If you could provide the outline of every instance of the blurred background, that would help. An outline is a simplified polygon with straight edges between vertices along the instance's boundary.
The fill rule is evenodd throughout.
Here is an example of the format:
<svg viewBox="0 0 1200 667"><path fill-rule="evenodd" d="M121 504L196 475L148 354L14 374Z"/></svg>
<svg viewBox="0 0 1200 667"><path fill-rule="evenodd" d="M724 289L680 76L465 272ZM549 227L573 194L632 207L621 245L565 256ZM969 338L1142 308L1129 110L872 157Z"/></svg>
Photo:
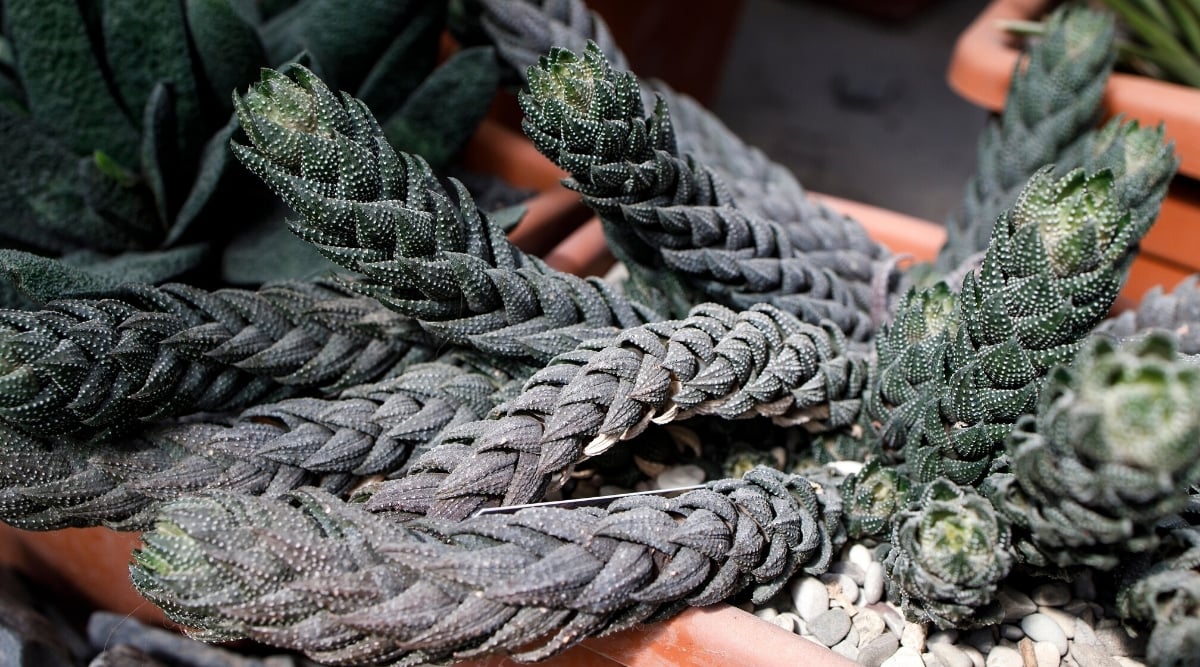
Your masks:
<svg viewBox="0 0 1200 667"><path fill-rule="evenodd" d="M625 47L638 74L659 76L704 101L739 135L794 171L804 187L940 222L957 204L973 168L976 142L988 114L957 97L946 84L945 75L956 38L987 3L983 0L677 0L629 4L626 0L591 0L619 35L630 34L638 45ZM641 5L636 23L622 15L621 4ZM680 10L691 17L685 31L677 28ZM665 39L674 42L670 50L661 48ZM678 53L679 57L666 59L657 54Z"/></svg>

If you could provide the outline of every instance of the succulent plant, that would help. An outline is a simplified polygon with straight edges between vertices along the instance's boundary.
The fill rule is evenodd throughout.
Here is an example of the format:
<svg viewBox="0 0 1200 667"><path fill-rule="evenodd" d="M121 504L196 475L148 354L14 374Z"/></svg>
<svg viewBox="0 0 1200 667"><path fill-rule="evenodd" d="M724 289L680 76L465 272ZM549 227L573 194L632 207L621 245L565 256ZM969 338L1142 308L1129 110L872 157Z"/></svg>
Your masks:
<svg viewBox="0 0 1200 667"><path fill-rule="evenodd" d="M1028 532L1026 537L1053 565L1113 569L1126 554L1150 550L1157 544L1156 522L1185 508L1189 489L1200 480L1200 369L1178 360L1172 338L1156 333L1138 343L1119 348L1104 338L1092 339L1071 364L1051 372L1036 416L1024 416L1007 443L1012 474L990 482L995 488L993 502L1013 523Z"/></svg>
<svg viewBox="0 0 1200 667"><path fill-rule="evenodd" d="M839 490L843 500L843 513L847 534L852 539L880 538L885 539L889 536L893 518L897 513L906 508L909 501L910 481L894 467L883 465L881 459L876 458L865 465L862 470L845 478Z"/></svg>
<svg viewBox="0 0 1200 667"><path fill-rule="evenodd" d="M1010 536L1009 525L985 497L972 490L939 479L926 486L912 503L893 518L889 545L883 549L883 563L889 577L889 595L894 595L908 614L941 628L963 628L996 624L1004 615L994 597L1000 581L1009 573L1014 561L1007 547Z"/></svg>

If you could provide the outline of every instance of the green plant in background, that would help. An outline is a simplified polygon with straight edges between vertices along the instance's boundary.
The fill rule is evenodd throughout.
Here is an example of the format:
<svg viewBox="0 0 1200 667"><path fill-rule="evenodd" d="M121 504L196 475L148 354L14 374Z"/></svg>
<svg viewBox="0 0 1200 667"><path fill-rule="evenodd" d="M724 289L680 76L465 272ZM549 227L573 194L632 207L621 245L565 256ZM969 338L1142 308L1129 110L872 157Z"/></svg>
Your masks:
<svg viewBox="0 0 1200 667"><path fill-rule="evenodd" d="M1013 104L982 145L981 172L964 208L986 217L987 241L912 281L852 222L814 204L794 180L685 97L638 83L581 3L476 3L478 24L454 28L495 42L502 61L519 70L530 53L547 54L521 76L526 130L598 214L630 273L622 284L563 275L512 246L460 182L443 183L387 117L376 121L371 74L361 75L360 99L327 86L348 70L319 62L341 35L302 30L329 20L329 4L300 2L256 19L265 53L308 50L311 65L269 71L232 102L248 143L234 141L234 154L298 213L290 230L351 276L243 290L111 285L111 277L36 259L39 293L51 298L86 285L95 292L0 316L0 379L8 390L0 415L0 518L37 529L100 524L148 531L131 573L140 591L205 640L251 638L340 664L418 663L506 652L532 659L553 655L588 636L668 617L688 605L710 604L740 592L765 602L796 572L822 573L849 539L879 545L892 598L914 619L956 629L999 619L996 591L1009 575L1123 567L1122 609L1131 622L1154 625L1154 660L1184 659L1195 607L1187 601L1198 560L1189 557L1200 379L1168 334L1140 332L1144 324L1176 329L1197 325L1187 286L1104 328L1137 341L1088 340L1111 305L1177 162L1161 131L1118 122L1092 132L1088 95L1071 94L1070 123L1026 126L1030 109ZM1074 91L1094 91L1107 73L1109 22L1078 10L1061 15L1018 86L1044 91L1067 71ZM665 459L663 448L687 450L702 470L746 473L670 499L650 495L620 499L603 508L483 510L570 494L615 478L634 484ZM1065 162L1054 169L1022 161L996 201L973 200L1024 143ZM732 444L722 421L754 418L780 452ZM833 452L853 452L867 463L849 476L813 465ZM348 63L387 61L351 48ZM577 42L575 51L551 47L547 39ZM1177 581L1187 584L1169 601L1161 593ZM753 466L791 466L792 475Z"/></svg>
<svg viewBox="0 0 1200 667"><path fill-rule="evenodd" d="M1200 4L1192 0L1103 0L1103 4L1116 13L1128 30L1130 39L1119 44L1121 60L1128 66L1152 77L1181 83L1194 87L1200 87Z"/></svg>
<svg viewBox="0 0 1200 667"><path fill-rule="evenodd" d="M396 2L345 3L310 0L263 5L227 0L198 0L150 5L119 0L82 4L61 0L45 3L15 0L3 3L3 60L0 64L0 124L5 168L0 175L0 191L8 203L0 234L6 245L35 255L6 251L4 304L43 302L36 287L50 267L35 256L62 257L87 284L97 277L124 279L132 267L148 283L187 273L191 282L257 284L270 279L309 277L329 270L312 250L279 232L278 215L260 185L229 167L229 139L237 129L228 92L252 80L261 66L278 67L299 58L339 88L356 91L384 118L389 140L444 166L465 141L485 111L499 72L489 48L466 49L435 68L446 8L440 3ZM74 292L88 292L94 285L82 284Z"/></svg>

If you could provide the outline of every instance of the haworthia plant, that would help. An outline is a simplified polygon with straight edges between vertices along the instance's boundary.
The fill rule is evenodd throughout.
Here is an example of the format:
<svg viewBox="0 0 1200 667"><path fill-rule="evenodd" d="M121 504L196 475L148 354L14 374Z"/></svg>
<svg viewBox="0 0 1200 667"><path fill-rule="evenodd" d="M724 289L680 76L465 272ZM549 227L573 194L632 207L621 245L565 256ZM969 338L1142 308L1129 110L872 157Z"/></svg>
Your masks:
<svg viewBox="0 0 1200 667"><path fill-rule="evenodd" d="M434 336L451 343L470 346L492 354L545 359L594 334L611 334L611 327L636 325L659 317L602 281L561 274L517 249L474 203L466 189L455 183L456 202L449 197L421 158L394 151L365 105L352 97L339 100L310 72L297 66L293 79L272 71L263 71L263 81L235 101L240 119L254 146L235 145L235 154L302 215L291 228L332 260L362 275L345 284L418 321Z"/></svg>
<svg viewBox="0 0 1200 667"><path fill-rule="evenodd" d="M816 431L848 425L857 418L866 377L866 356L851 351L837 328L819 328L765 303L741 313L712 304L697 307L687 318L627 329L614 339L593 341L557 358L530 378L521 395L507 402L488 419L448 434L423 458L414 462L408 476L383 484L368 501L368 508L405 515L423 514L460 519L486 505L536 502L582 459L602 453L617 442L635 437L653 423L667 423L693 415L714 414L727 419L766 416L781 424L801 425Z"/></svg>
<svg viewBox="0 0 1200 667"><path fill-rule="evenodd" d="M1096 331L1123 339L1143 336L1155 330L1170 331L1178 337L1180 353L1189 354L1200 354L1200 288L1196 276L1191 276L1173 288L1168 295L1161 286L1156 286L1144 295L1136 309L1128 310L1099 324Z"/></svg>
<svg viewBox="0 0 1200 667"><path fill-rule="evenodd" d="M987 246L997 216L1012 206L1025 183L1033 174L1047 164L1060 163L1068 169L1082 165L1088 139L1101 114L1100 101L1114 58L1112 16L1066 5L1051 14L1044 38L1031 47L1028 55L1015 68L1002 115L988 127L979 142L977 172L968 184L961 209L947 220L947 240L936 262L943 273L952 271Z"/></svg>
<svg viewBox="0 0 1200 667"><path fill-rule="evenodd" d="M0 356L5 393L0 401L0 419L39 435L62 433L96 434L165 416L241 408L297 388L317 388L331 392L385 376L397 363L431 357L428 336L405 320L345 290L319 284L280 283L255 291L229 289L210 292L178 283L157 288L129 283L105 299L68 299L51 302L41 311L0 311Z"/></svg>
<svg viewBox="0 0 1200 667"><path fill-rule="evenodd" d="M319 661L340 664L420 664L503 652L527 661L552 656L587 637L669 617L689 605L709 605L748 588L756 600L768 600L796 571L823 572L841 541L837 506L817 493L806 479L758 468L741 480L724 480L669 500L657 497L628 497L601 509L530 508L458 521L422 520L406 524L393 523L316 491L298 491L279 502L223 493L171 503L135 558L132 575L139 590L202 639L223 640L243 637L300 650Z"/></svg>
<svg viewBox="0 0 1200 667"><path fill-rule="evenodd" d="M943 476L962 484L979 483L1002 451L1004 438L1020 416L1032 412L1045 374L1056 364L1069 361L1084 338L1103 317L1117 295L1143 229L1136 228L1129 213L1112 194L1112 176L1104 172L1089 176L1078 170L1056 181L1044 169L1030 181L1012 211L999 218L980 271L966 275L959 296L938 285L906 301L895 323L884 328L878 337L879 383L867 402L873 418L882 424L883 447L901 456L915 481L928 482Z"/></svg>
<svg viewBox="0 0 1200 667"><path fill-rule="evenodd" d="M319 485L333 493L344 494L367 477L394 473L438 434L457 425L484 418L495 405L519 388L521 374L514 376L510 371L453 353L434 362L414 364L392 379L357 386L332 399L294 398L250 407L234 418L220 422L195 421L159 426L102 446L65 436L49 441L8 429L0 429L0 519L15 526L43 530L74 526L106 525L122 529L146 529L161 503L203 489L224 489L246 494L276 495L302 485Z"/></svg>
<svg viewBox="0 0 1200 667"><path fill-rule="evenodd" d="M1200 368L1179 360L1171 337L1158 333L1120 349L1104 338L1092 340L1071 365L1056 369L1049 377L1037 414L1024 417L1011 435L1008 446L1011 474L992 477L986 483L994 504L1014 525L1014 537L1031 543L1020 552L1036 565L1083 566L1109 570L1129 553L1151 550L1157 543L1156 522L1185 508L1188 488L1200 481Z"/></svg>
<svg viewBox="0 0 1200 667"><path fill-rule="evenodd" d="M764 301L797 314L812 323L829 318L851 336L864 339L871 333L872 269L887 270L872 260L880 254L876 245L867 243L865 252L829 267L812 263L783 226L740 209L717 172L678 151L668 108L661 98L647 116L635 76L614 70L598 47L590 44L581 56L564 49L554 49L537 67L529 69L529 91L519 96L526 117L522 124L537 148L573 176L566 184L579 192L608 225L608 238L635 278L643 269L651 279L669 279L667 289L689 289L697 294L688 300L711 299L740 309Z"/></svg>

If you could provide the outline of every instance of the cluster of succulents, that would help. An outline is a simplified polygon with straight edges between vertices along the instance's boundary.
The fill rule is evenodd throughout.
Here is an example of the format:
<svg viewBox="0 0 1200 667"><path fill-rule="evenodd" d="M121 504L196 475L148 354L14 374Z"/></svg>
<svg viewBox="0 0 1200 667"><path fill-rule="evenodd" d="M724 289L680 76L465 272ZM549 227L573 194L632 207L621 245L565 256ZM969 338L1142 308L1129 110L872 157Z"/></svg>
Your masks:
<svg viewBox="0 0 1200 667"><path fill-rule="evenodd" d="M1185 630L1197 624L1191 488L1200 482L1200 373L1172 332L1195 321L1188 288L1120 321L1103 324L1177 164L1162 131L1116 120L1094 130L1098 91L1110 66L1111 22L1087 11L1060 11L1015 84L1009 107L984 141L980 168L941 263L906 272L860 226L813 201L794 179L681 95L637 81L600 23L577 3L480 1L469 34L491 41L521 90L525 131L599 217L628 277L613 281L564 275L509 243L502 225L456 180L443 181L396 124L372 114L382 63L359 79L358 98L326 84L363 63L322 60L336 38L296 27L327 19L327 2L298 2L277 16L272 50L303 44L319 69L291 63L233 96L232 154L295 211L287 226L342 274L246 289L109 283L110 276L47 257L11 270L44 304L0 314L0 519L25 528L101 525L147 531L131 571L138 590L202 639L250 638L336 664L419 663L503 652L537 660L584 639L739 595L768 600L795 572L822 573L848 539L878 545L892 599L914 619L950 629L997 621L1000 582L1015 574L1123 569L1122 609L1130 622L1153 626L1152 657L1163 664L1196 656ZM692 461L712 479L679 497L629 496L600 507L496 509L588 493L607 481L644 479L663 460ZM765 433L759 443L731 442L731 420L747 420ZM860 457L866 465L846 476L818 465L835 454ZM1032 108L1051 84L1069 86L1050 109ZM362 62L387 61L408 47L394 44ZM1169 601L1160 592L1185 579L1190 587Z"/></svg>

